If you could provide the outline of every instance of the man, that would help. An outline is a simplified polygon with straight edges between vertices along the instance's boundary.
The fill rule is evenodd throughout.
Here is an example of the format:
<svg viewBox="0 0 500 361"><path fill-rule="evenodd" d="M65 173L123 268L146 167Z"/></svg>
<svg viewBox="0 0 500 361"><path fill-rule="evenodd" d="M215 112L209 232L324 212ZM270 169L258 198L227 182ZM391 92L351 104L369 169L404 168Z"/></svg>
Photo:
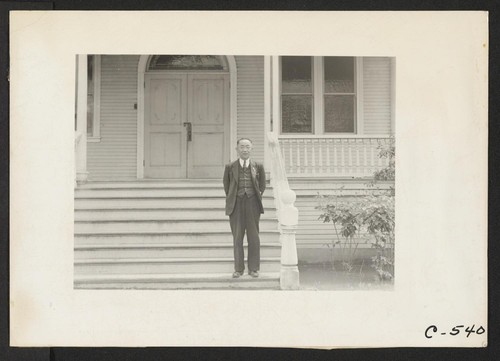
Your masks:
<svg viewBox="0 0 500 361"><path fill-rule="evenodd" d="M261 213L264 213L262 202L262 195L266 186L266 179L263 165L250 159L252 148L252 141L247 138L242 138L237 141L237 146L238 160L228 164L225 167L223 182L226 195L226 215L229 215L230 225L233 236L234 256L234 269L233 278L238 278L243 275L245 267L244 260L243 238L246 230L248 247L248 265L249 275L255 278L259 276L260 260L260 251L259 222Z"/></svg>

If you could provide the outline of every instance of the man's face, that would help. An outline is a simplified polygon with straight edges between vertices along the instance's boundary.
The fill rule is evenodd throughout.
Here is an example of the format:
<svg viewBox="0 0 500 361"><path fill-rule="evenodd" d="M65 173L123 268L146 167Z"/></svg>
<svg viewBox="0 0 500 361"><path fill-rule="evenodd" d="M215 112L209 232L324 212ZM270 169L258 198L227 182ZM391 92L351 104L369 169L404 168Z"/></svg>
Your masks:
<svg viewBox="0 0 500 361"><path fill-rule="evenodd" d="M252 147L252 143L248 140L246 139L242 139L237 146L237 149L238 155L240 158L245 160L249 158L251 154Z"/></svg>

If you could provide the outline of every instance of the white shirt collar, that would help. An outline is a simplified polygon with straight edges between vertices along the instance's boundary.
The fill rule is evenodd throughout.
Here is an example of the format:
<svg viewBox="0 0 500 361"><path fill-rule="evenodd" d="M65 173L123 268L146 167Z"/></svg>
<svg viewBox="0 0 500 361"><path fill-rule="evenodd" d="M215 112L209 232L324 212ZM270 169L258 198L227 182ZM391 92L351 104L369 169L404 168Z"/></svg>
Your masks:
<svg viewBox="0 0 500 361"><path fill-rule="evenodd" d="M243 159L239 158L240 165L243 169L244 166L244 162L245 162ZM248 158L247 161L247 166L251 165L250 164L250 158Z"/></svg>

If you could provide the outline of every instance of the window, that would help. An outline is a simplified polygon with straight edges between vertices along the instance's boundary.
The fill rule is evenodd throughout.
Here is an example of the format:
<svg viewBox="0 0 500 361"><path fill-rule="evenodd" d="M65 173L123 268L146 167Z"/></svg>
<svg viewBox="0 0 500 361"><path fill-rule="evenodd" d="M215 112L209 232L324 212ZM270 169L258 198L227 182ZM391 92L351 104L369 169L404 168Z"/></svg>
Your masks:
<svg viewBox="0 0 500 361"><path fill-rule="evenodd" d="M296 56L281 57L281 134L305 134L356 133L356 59L352 57L318 57Z"/></svg>
<svg viewBox="0 0 500 361"><path fill-rule="evenodd" d="M87 139L91 141L99 140L100 132L100 114L99 110L100 96L100 55L88 55L87 62Z"/></svg>
<svg viewBox="0 0 500 361"><path fill-rule="evenodd" d="M147 70L150 71L175 70L196 70L227 71L228 69L227 65L222 57L209 55L155 55L150 58Z"/></svg>
<svg viewBox="0 0 500 361"><path fill-rule="evenodd" d="M282 64L281 68L282 72L281 92L282 110L282 132L291 133L312 133L313 99L313 75L312 57L283 57Z"/></svg>

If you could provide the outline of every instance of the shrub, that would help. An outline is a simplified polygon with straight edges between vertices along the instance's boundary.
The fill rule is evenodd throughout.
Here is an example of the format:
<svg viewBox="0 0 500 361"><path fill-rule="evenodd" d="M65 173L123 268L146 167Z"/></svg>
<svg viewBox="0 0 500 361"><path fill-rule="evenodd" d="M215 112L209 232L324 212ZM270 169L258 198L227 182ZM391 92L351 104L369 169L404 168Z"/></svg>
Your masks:
<svg viewBox="0 0 500 361"><path fill-rule="evenodd" d="M353 261L359 244L357 240L359 235L364 231L372 237L372 247L376 248L376 254L372 259L372 266L377 273L379 280L383 281L392 280L394 276L394 240L395 218L395 192L393 186L386 191L373 187L380 181L395 181L395 145L394 138L391 138L388 144L378 145L379 157L388 159L388 165L382 169L375 172L373 179L368 185L373 188L368 190L365 194L350 201L346 201L342 194L327 197L318 195L319 203L318 209L322 211L319 219L326 223L332 223L336 238L331 243L327 245L332 253L331 258L333 267L333 249L338 246L340 254L340 258L343 269L350 272L353 267Z"/></svg>

